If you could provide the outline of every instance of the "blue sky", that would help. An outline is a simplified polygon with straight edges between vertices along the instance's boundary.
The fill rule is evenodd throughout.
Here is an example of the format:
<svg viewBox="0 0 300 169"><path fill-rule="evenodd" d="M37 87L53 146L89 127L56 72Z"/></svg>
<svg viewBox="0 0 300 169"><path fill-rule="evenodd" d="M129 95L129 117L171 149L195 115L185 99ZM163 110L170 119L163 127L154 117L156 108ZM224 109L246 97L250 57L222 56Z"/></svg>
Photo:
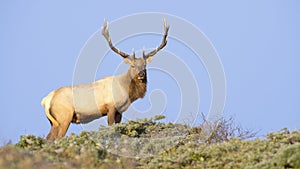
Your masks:
<svg viewBox="0 0 300 169"><path fill-rule="evenodd" d="M167 13L184 19L191 23L204 33L214 46L220 57L226 77L226 103L223 116L232 116L244 127L256 130L261 130L260 134L278 130L284 127L291 129L300 129L300 109L300 47L300 5L298 1L228 1L224 2L210 1L192 1L188 2L160 1L129 1L125 2L113 1L102 2L98 1L63 1L40 2L33 1L0 1L0 46L1 60L0 64L1 86L1 101L0 142L17 141L20 135L29 134L44 136L48 133L50 126L40 102L43 97L52 90L64 86L71 85L76 61L81 49L92 34L101 28L104 18L110 21L135 13L150 12L158 12ZM139 36L136 40L142 43L133 47L139 50L145 42L146 48L157 44L161 37ZM170 39L166 49L188 62L184 52L175 46L177 41ZM114 68L110 70L103 68L97 77L113 74L112 70L121 63L122 59L112 59L107 66ZM156 78L160 75L154 71L150 75L149 85L154 88L160 85ZM131 51L134 41L119 45L127 51ZM71 125L68 131L78 133L82 128L78 125ZM210 98L208 93L202 97L203 102L209 103ZM141 104L147 104L147 99L138 101ZM207 86L207 79L203 81L203 86ZM178 97L170 93L167 97ZM200 111L206 113L207 107ZM172 105L172 100L168 100L168 104ZM202 66L190 64L191 67ZM161 90L168 89L162 85ZM172 30L171 24L170 35ZM197 81L201 83L201 79Z"/></svg>

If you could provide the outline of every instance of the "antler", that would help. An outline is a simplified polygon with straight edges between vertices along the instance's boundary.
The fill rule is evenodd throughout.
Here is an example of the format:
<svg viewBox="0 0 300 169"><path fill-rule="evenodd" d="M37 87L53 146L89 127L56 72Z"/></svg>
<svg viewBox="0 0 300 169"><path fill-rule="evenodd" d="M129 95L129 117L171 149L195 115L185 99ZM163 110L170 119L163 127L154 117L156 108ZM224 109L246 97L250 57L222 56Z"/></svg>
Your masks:
<svg viewBox="0 0 300 169"><path fill-rule="evenodd" d="M104 26L103 24L102 34L105 38L107 41L109 45L112 50L120 55L124 58L127 58L129 55L125 53L114 47L111 41L108 29L108 24L106 20L104 20Z"/></svg>
<svg viewBox="0 0 300 169"><path fill-rule="evenodd" d="M164 26L164 35L161 45L156 48L156 49L146 54L145 54L143 50L143 56L144 58L148 58L153 56L160 50L165 47L167 43L167 39L169 27L166 22L164 18L163 20Z"/></svg>

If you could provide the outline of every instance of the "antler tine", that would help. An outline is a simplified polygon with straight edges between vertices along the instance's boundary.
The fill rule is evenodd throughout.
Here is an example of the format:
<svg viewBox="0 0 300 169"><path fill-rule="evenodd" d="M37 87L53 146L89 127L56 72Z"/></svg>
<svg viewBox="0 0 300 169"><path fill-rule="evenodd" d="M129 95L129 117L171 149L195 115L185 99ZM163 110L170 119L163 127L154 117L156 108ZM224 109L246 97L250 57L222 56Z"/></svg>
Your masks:
<svg viewBox="0 0 300 169"><path fill-rule="evenodd" d="M169 29L169 24L168 26L164 17L163 22L164 22L164 26L165 36L167 34Z"/></svg>
<svg viewBox="0 0 300 169"><path fill-rule="evenodd" d="M160 50L166 46L167 42L168 33L169 29L169 25L167 24L165 19L163 19L164 29L164 35L161 45L156 48L156 49L152 51L147 54L142 55L146 58L153 56Z"/></svg>
<svg viewBox="0 0 300 169"><path fill-rule="evenodd" d="M102 31L102 35L104 36L108 43L111 49L118 54L124 58L127 58L129 55L125 53L114 47L111 41L108 29L108 24L106 20L107 19L104 19L104 23Z"/></svg>
<svg viewBox="0 0 300 169"><path fill-rule="evenodd" d="M145 47L143 45L142 51L142 55L145 56Z"/></svg>
<svg viewBox="0 0 300 169"><path fill-rule="evenodd" d="M135 51L133 47L132 52L132 56L131 54L132 59L135 59Z"/></svg>

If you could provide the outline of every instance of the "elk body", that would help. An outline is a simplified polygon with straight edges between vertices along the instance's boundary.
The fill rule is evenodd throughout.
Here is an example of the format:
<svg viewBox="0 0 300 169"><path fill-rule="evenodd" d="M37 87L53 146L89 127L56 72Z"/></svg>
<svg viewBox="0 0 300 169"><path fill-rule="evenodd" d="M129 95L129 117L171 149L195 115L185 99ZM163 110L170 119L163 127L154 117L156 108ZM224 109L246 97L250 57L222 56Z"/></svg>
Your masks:
<svg viewBox="0 0 300 169"><path fill-rule="evenodd" d="M169 27L164 20L164 36L161 45L154 50L146 54L143 50L143 56L140 58L135 58L135 54L134 52L130 55L122 52L113 46L109 35L107 22L105 20L102 33L112 50L123 57L125 63L131 65L127 72L121 75L106 77L92 83L74 86L70 86L62 87L49 93L42 101L41 104L45 109L46 115L51 125L51 130L47 136L47 140L54 140L63 137L66 133L71 122L72 123L87 123L106 115L108 120L108 125L121 122L123 112L138 98L143 98L146 92L147 84L147 77L146 64L151 62L153 56L167 44L167 38Z"/></svg>

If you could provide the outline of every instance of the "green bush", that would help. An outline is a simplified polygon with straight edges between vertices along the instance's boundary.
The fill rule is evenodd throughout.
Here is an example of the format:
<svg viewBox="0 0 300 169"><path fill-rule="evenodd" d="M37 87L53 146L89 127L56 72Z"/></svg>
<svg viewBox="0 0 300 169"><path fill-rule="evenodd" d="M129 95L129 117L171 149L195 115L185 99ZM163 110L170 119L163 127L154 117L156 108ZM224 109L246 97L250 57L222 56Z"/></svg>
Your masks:
<svg viewBox="0 0 300 169"><path fill-rule="evenodd" d="M114 125L110 127L100 127L98 131L83 132L79 135L72 134L54 142L47 142L42 138L31 135L21 136L19 142L14 145L6 145L0 148L0 168L68 168L115 168L154 168L195 168L219 169L244 168L248 169L291 168L300 168L300 135L299 131L289 131L285 129L267 134L265 139L248 139L254 137L255 133L244 129L234 124L232 119L227 120L222 119L216 124L209 126L210 134L207 133L207 129L203 126L199 126L191 128L185 125L159 122L164 116L156 116L149 119L142 119Z"/></svg>

